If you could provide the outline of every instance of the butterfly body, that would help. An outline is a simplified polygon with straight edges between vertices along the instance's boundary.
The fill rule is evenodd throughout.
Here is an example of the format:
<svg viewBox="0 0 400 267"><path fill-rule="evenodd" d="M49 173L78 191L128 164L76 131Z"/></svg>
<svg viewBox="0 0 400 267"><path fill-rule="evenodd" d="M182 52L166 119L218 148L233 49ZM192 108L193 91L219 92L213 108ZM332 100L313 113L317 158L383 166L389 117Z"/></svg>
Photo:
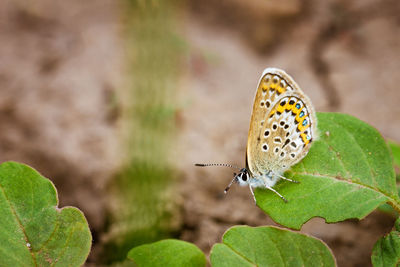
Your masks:
<svg viewBox="0 0 400 267"><path fill-rule="evenodd" d="M251 192L255 201L256 201L255 197L254 196L253 188L261 187L262 188L266 188L274 192L280 196L286 203L287 201L285 198L272 188L281 177L287 180L293 182L297 182L290 179L284 177L278 174L276 174L271 171L269 171L260 175L255 176L249 173L248 169L244 168L236 175L236 173L234 179L231 183L225 190L226 193L233 181L237 183L241 186L249 186Z"/></svg>
<svg viewBox="0 0 400 267"><path fill-rule="evenodd" d="M266 188L274 192L286 201L286 199L276 191L273 187L281 178L292 182L296 182L283 176L284 172L305 157L309 150L313 141L317 136L317 122L315 112L310 100L302 91L295 81L285 71L275 68L268 68L264 70L259 81L254 101L250 123L246 153L246 168L240 169L239 173L235 175L231 183L225 191L227 191L232 183L237 183L243 186L249 186L254 198L253 188L260 187Z"/></svg>

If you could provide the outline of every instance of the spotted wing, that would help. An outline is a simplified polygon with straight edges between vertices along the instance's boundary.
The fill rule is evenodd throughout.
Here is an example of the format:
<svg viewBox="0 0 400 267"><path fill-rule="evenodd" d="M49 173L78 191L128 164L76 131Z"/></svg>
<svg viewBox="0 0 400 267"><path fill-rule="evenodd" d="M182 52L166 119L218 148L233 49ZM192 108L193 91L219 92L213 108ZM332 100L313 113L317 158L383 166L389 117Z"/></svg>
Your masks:
<svg viewBox="0 0 400 267"><path fill-rule="evenodd" d="M261 78L258 86L254 103L249 132L248 136L247 153L247 166L252 175L261 175L270 171L280 174L302 159L307 154L311 144L316 135L316 117L313 107L311 103L291 77L281 70L272 68L268 68L264 72Z"/></svg>

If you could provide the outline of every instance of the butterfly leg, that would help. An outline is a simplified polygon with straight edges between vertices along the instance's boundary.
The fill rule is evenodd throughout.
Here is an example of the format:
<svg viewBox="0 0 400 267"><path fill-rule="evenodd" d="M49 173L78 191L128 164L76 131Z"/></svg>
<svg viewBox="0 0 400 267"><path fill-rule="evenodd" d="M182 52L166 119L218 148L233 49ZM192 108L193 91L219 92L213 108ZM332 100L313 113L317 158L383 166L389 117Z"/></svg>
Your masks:
<svg viewBox="0 0 400 267"><path fill-rule="evenodd" d="M286 203L288 202L283 196L274 189L271 187L265 184L265 187L275 193Z"/></svg>
<svg viewBox="0 0 400 267"><path fill-rule="evenodd" d="M301 183L298 181L296 181L285 177L275 173L274 174L284 180L285 180L295 183Z"/></svg>
<svg viewBox="0 0 400 267"><path fill-rule="evenodd" d="M281 179L289 181L293 183L301 183L298 181L287 178L283 176L280 176Z"/></svg>
<svg viewBox="0 0 400 267"><path fill-rule="evenodd" d="M257 202L252 188L250 184L249 183L249 187L254 200L255 204L257 204Z"/></svg>

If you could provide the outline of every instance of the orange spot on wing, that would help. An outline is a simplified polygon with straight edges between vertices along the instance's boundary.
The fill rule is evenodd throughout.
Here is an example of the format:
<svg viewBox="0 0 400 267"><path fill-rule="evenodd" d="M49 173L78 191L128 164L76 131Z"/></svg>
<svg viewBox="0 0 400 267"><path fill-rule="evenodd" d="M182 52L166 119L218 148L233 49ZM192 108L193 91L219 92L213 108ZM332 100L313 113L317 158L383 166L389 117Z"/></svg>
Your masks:
<svg viewBox="0 0 400 267"><path fill-rule="evenodd" d="M276 110L274 109L269 113L269 117L273 116L275 114Z"/></svg>
<svg viewBox="0 0 400 267"><path fill-rule="evenodd" d="M278 92L280 94L286 91L286 89L278 85L276 89Z"/></svg>
<svg viewBox="0 0 400 267"><path fill-rule="evenodd" d="M296 122L301 123L304 118L303 116L303 119L299 117L299 113L300 113L303 107L302 107L299 109L298 110L295 106L292 111L293 111L294 114L296 114L296 119L295 117Z"/></svg>
<svg viewBox="0 0 400 267"><path fill-rule="evenodd" d="M264 83L262 83L261 87L263 91L266 91L268 88L268 84Z"/></svg>
<svg viewBox="0 0 400 267"><path fill-rule="evenodd" d="M303 121L307 116L307 114L303 115L303 116L301 119L300 116L301 110L304 108L302 107L295 113L297 114L295 120L300 123L304 122Z"/></svg>
<svg viewBox="0 0 400 267"><path fill-rule="evenodd" d="M276 109L277 112L283 113L285 109L285 104L284 106L278 105L278 107Z"/></svg>
<svg viewBox="0 0 400 267"><path fill-rule="evenodd" d="M306 129L310 127L310 123L309 123L305 126L302 125L302 120L300 124L299 122L298 128L300 132L302 132L306 130Z"/></svg>
<svg viewBox="0 0 400 267"><path fill-rule="evenodd" d="M310 141L307 139L307 135L305 133L301 133L300 135L304 144L307 145Z"/></svg>
<svg viewBox="0 0 400 267"><path fill-rule="evenodd" d="M290 104L289 105L290 99L286 105L285 104L285 109L289 111L293 109L294 105L295 104L291 105Z"/></svg>

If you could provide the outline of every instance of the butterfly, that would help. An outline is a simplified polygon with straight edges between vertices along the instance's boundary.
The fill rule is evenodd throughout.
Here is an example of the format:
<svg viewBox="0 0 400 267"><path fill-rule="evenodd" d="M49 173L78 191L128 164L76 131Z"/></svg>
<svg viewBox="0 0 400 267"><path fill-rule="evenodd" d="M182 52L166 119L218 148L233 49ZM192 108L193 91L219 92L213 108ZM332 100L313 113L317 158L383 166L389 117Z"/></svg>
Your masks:
<svg viewBox="0 0 400 267"><path fill-rule="evenodd" d="M232 184L236 183L242 186L249 186L252 195L255 202L256 200L254 195L253 188L261 187L270 190L279 196L283 201L288 202L282 195L272 187L281 179L296 183L299 183L283 176L284 172L304 158L307 154L313 142L317 137L317 120L313 105L310 100L302 91L295 81L285 71L275 68L267 68L263 72L259 81L253 106L248 137L246 153L246 167L242 168L229 164L194 164L201 167L210 166L225 166L239 169L239 173L234 173L234 178L226 188L224 192L227 193Z"/></svg>

